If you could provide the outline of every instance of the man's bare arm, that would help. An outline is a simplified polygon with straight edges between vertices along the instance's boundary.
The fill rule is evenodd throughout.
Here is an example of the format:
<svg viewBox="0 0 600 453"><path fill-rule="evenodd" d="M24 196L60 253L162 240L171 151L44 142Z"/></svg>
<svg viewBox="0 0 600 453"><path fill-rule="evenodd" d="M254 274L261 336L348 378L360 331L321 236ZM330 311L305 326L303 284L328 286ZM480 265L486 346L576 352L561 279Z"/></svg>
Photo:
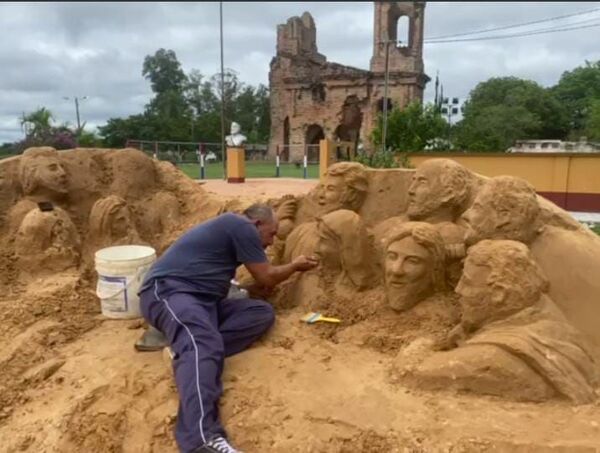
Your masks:
<svg viewBox="0 0 600 453"><path fill-rule="evenodd" d="M294 259L291 263L275 266L269 263L247 263L245 266L258 284L271 288L290 277L295 271L304 271L312 269L318 265L318 263L315 259L306 257L302 255Z"/></svg>

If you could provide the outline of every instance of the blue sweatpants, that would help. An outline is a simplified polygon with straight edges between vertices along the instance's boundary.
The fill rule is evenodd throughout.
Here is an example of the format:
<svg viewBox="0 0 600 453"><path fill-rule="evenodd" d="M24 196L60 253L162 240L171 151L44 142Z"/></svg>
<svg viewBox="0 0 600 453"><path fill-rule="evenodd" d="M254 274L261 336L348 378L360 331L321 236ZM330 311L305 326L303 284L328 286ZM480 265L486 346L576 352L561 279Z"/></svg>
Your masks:
<svg viewBox="0 0 600 453"><path fill-rule="evenodd" d="M216 435L227 436L220 422L218 404L222 391L221 377L223 369L224 358L245 350L272 326L275 316L271 305L261 300L245 299L203 300L193 293L180 291L187 288L172 279L161 278L154 280L152 287L140 293L140 308L145 319L165 335L175 356L173 362L175 379L179 394L179 405L175 437L181 452L185 453L192 452Z"/></svg>

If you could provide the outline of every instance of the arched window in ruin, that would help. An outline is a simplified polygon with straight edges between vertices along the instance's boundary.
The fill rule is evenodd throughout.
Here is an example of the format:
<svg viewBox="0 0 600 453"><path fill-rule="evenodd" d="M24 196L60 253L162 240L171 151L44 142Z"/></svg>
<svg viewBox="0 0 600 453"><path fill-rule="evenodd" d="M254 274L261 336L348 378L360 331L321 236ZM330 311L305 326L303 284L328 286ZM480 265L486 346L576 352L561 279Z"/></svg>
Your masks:
<svg viewBox="0 0 600 453"><path fill-rule="evenodd" d="M342 108L341 115L341 120L339 125L336 129L335 134L336 138L342 141L351 142L357 145L362 123L362 114L360 106L360 102L357 96L352 95L352 96L347 97Z"/></svg>
<svg viewBox="0 0 600 453"><path fill-rule="evenodd" d="M410 20L408 16L401 16L397 19L396 28L396 35L397 47L409 47L410 37Z"/></svg>
<svg viewBox="0 0 600 453"><path fill-rule="evenodd" d="M383 112L384 108L384 98L380 98L377 102L377 110L379 113ZM393 103L391 99L392 98L387 98L387 111L389 112L391 111L393 107Z"/></svg>
<svg viewBox="0 0 600 453"><path fill-rule="evenodd" d="M305 143L308 145L318 145L320 141L325 138L324 132L322 127L316 124L311 124L313 125L308 126L305 138Z"/></svg>
<svg viewBox="0 0 600 453"><path fill-rule="evenodd" d="M324 84L320 83L318 83L311 86L311 88L312 98L313 102L324 102L326 99L326 90Z"/></svg>

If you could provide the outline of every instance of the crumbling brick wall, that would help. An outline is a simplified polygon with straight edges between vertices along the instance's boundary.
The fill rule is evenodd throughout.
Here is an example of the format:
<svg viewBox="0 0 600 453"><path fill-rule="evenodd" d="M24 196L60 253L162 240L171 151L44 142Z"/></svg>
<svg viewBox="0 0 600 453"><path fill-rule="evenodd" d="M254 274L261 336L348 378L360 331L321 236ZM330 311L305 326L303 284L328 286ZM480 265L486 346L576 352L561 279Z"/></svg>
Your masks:
<svg viewBox="0 0 600 453"><path fill-rule="evenodd" d="M300 17L293 17L277 27L277 53L271 62L269 77L271 110L271 129L270 154L275 154L278 148L284 160L301 160L306 145L317 144L320 138L356 142L361 141L367 150L372 149L370 137L383 105L385 69L385 41L397 41L396 23L401 16L409 17L409 39L403 40L406 45L398 46L394 43L389 45L389 61L388 106L403 108L412 101L422 101L424 87L429 79L423 72L422 50L424 2L375 2L374 50L370 70L364 70L327 61L325 56L319 53L316 44L316 27L312 17L307 11Z"/></svg>

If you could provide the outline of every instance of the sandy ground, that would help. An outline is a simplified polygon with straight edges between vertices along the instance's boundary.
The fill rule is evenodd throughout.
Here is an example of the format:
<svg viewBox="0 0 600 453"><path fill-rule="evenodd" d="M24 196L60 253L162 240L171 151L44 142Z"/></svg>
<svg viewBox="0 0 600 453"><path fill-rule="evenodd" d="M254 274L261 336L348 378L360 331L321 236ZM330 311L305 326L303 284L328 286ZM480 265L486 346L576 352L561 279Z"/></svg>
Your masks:
<svg viewBox="0 0 600 453"><path fill-rule="evenodd" d="M503 452L600 452L600 404L576 406L561 402L538 404L508 402L502 399L420 391L403 386L392 371L396 353L363 344L355 333L361 330L357 324L344 335L345 326L308 325L300 322L303 311L279 310L277 321L271 332L250 350L226 360L221 416L233 443L247 453L270 452ZM109 320L100 316L100 307L93 290L77 285L77 275L61 275L12 288L0 297L0 452L73 452L173 453L177 451L172 432L177 410L177 396L169 363L161 353L137 353L132 345L144 330L141 320ZM264 198L308 192L317 182L294 179L252 180L244 184L228 184L222 181L208 181L203 188L226 197ZM381 333L365 331L364 335Z"/></svg>
<svg viewBox="0 0 600 453"><path fill-rule="evenodd" d="M204 189L210 193L226 197L244 196L261 198L262 197L277 197L289 194L299 195L308 193L314 187L318 184L318 180L312 179L286 178L257 178L253 179L249 179L244 183L228 183L223 180L208 180L200 183Z"/></svg>

